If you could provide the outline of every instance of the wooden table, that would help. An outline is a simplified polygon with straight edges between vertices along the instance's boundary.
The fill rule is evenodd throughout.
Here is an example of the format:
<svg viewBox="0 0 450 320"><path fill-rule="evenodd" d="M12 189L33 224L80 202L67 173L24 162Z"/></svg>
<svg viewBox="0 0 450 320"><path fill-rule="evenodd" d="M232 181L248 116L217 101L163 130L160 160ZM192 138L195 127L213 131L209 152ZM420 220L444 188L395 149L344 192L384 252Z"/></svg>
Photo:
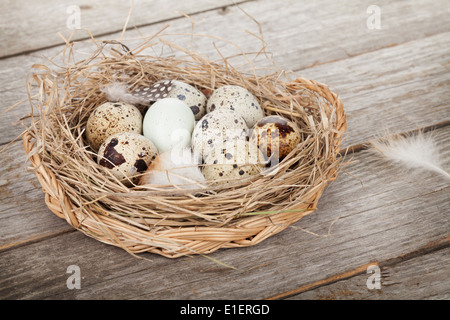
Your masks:
<svg viewBox="0 0 450 320"><path fill-rule="evenodd" d="M57 31L67 38L75 22L73 13L80 12L80 27L89 29L96 38L119 38L130 8L127 2L71 0L64 1L48 0L42 1L2 1L0 13L1 151L0 164L0 299L369 299L449 299L450 295L449 180L430 172L404 172L401 167L383 162L367 151L363 145L387 129L398 132L409 132L419 129L433 131L447 171L450 167L450 8L448 1L347 1L259 0L235 1L242 9L258 21L262 29L267 48L280 68L299 76L325 83L343 99L348 119L348 130L344 143L353 161L325 191L315 212L258 245L241 249L221 249L210 256L237 268L231 269L200 256L171 259L149 254L139 259L118 248L101 243L75 230L46 207L41 189L26 159L19 136L24 128L12 125L30 111L26 101L7 111L9 107L26 98L25 79L31 66L61 49L63 42ZM170 32L195 32L229 39L245 50L255 50L262 43L257 39L258 25L229 1L190 1L158 0L154 1L136 1L124 36L152 35L168 24ZM194 43L197 49L216 55L210 38L199 38ZM78 268L81 277L80 288L69 289L73 268ZM81 31L79 39L87 36Z"/></svg>

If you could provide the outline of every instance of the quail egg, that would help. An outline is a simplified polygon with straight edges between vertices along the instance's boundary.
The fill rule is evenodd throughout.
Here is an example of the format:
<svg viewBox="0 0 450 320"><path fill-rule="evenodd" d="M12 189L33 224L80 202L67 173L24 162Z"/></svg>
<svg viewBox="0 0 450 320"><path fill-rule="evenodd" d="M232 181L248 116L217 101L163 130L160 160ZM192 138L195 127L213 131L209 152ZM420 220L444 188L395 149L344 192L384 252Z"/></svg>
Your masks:
<svg viewBox="0 0 450 320"><path fill-rule="evenodd" d="M110 136L113 134L121 132L134 132L140 134L142 133L142 124L143 118L139 109L132 105L120 102L106 102L96 108L89 116L86 126L86 137L89 144L93 150L97 151L102 143Z"/></svg>
<svg viewBox="0 0 450 320"><path fill-rule="evenodd" d="M169 98L176 98L180 100L185 102L192 111L196 121L200 120L204 116L206 112L206 107L207 99L205 95L199 90L193 86L189 84L176 80L172 80L171 89L168 93L166 97Z"/></svg>
<svg viewBox="0 0 450 320"><path fill-rule="evenodd" d="M299 127L293 122L283 117L276 115L272 115L263 118L256 123L252 130L251 138L250 139L251 143L256 144L264 155L266 159L271 159L271 163L277 163L281 161L294 149L301 139L301 135Z"/></svg>
<svg viewBox="0 0 450 320"><path fill-rule="evenodd" d="M191 110L185 102L175 98L163 98L154 103L148 110L145 115L143 122L143 135L152 141L161 153L170 150L175 147L185 147L190 146L191 136L195 123L195 117Z"/></svg>
<svg viewBox="0 0 450 320"><path fill-rule="evenodd" d="M251 144L247 141L239 141L236 143L232 143L225 146L225 148L214 148L208 156L206 157L202 171L205 178L211 184L225 184L259 174L264 167L264 158L262 154L256 146L253 148Z"/></svg>
<svg viewBox="0 0 450 320"><path fill-rule="evenodd" d="M158 150L152 141L137 133L133 132L120 132L112 135L106 139L99 149L98 154L97 161L100 165L110 169L112 174L125 184L129 186L133 183L137 183L137 177L146 171L148 167L158 154Z"/></svg>
<svg viewBox="0 0 450 320"><path fill-rule="evenodd" d="M246 89L242 87L234 85L227 85L215 89L207 102L207 112L211 112L220 109L229 109L236 112L243 117L246 122L248 127L251 128L259 120L264 117L264 113L255 96Z"/></svg>
<svg viewBox="0 0 450 320"><path fill-rule="evenodd" d="M248 138L248 128L244 119L233 111L225 109L219 109L206 114L195 126L192 135L192 147L194 154L204 159L210 151L217 147L220 147L225 140L244 139Z"/></svg>

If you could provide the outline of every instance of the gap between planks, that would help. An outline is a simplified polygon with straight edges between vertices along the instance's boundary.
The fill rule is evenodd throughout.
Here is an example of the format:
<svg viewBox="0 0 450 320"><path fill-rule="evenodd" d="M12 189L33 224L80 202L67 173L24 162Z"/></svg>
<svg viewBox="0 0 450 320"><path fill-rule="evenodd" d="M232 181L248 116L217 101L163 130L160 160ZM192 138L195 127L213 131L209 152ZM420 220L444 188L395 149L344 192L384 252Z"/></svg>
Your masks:
<svg viewBox="0 0 450 320"><path fill-rule="evenodd" d="M19 247L45 240L51 238L59 236L59 235L77 231L74 227L69 227L67 229L53 233L51 233L33 237L16 242L14 242L1 246L0 247L0 253ZM438 129L443 128L450 125L450 121L444 121L436 124L412 130L411 131L395 132L402 135L407 135L415 133L420 131L427 132ZM340 152L340 156L346 156L353 155L357 153L361 152L367 149L367 142L347 147ZM356 273L355 275L360 273Z"/></svg>
<svg viewBox="0 0 450 320"><path fill-rule="evenodd" d="M418 130L423 130L427 132L433 129L438 129L450 124L450 120L445 120L445 121L434 123L430 125L414 129L410 131L399 132L403 134L408 134ZM341 154L351 151L356 152L364 149L366 143L360 143L351 145L345 148L341 152ZM0 153L7 148L7 145L12 143L15 141L20 139L20 135L18 135L10 141L0 142ZM307 69L305 68L301 68L292 71L299 75L300 71ZM351 59L353 57L349 56L349 57L336 61L343 61L347 59ZM373 51L382 50L384 48L380 48ZM21 104L28 102L24 100Z"/></svg>
<svg viewBox="0 0 450 320"><path fill-rule="evenodd" d="M32 237L17 242L13 242L5 245L0 246L0 253L6 252L7 251L11 249L14 249L19 247L28 245L56 237L63 234L68 234L66 233L77 231L76 229L70 226L60 231Z"/></svg>
<svg viewBox="0 0 450 320"><path fill-rule="evenodd" d="M380 262L372 261L374 262L369 262L354 269L342 273L336 274L330 277L307 284L301 286L295 289L266 298L265 300L279 300L289 298L304 292L345 280L366 273L369 266L374 265L378 266L380 268L390 267L417 257L432 253L446 248L450 246L450 235L444 238L436 241L433 241L414 251L406 253L397 257Z"/></svg>
<svg viewBox="0 0 450 320"><path fill-rule="evenodd" d="M372 263L381 266L386 266L391 265L431 252L442 249L442 241L446 241L444 248L448 246L448 237L439 241L430 243L431 247L427 246L406 254L403 256L387 260L380 263ZM350 271L336 275L332 277L309 284L298 288L308 288L302 292L316 288L321 286L325 286L331 283L344 280L353 277L366 271L364 267L368 267L369 263ZM74 229L67 229L66 231L34 237L12 244L12 246L8 245L0 247L0 251L7 250L12 247L20 246L55 237L68 232L77 231ZM361 151L365 149L365 143L352 145L344 149L345 153L353 154ZM450 121L446 121L422 128L423 130L428 131L438 128L444 127L450 124ZM332 61L321 63L324 64L347 59L353 56L348 56L347 58L339 59ZM417 129L412 131L404 132L406 134L411 133L421 129ZM178 19L179 18L171 18L166 21ZM215 10L213 9L203 11L205 12ZM377 48L375 51L383 48ZM39 49L31 51L39 51ZM425 248L429 250L421 250ZM105 34L110 34L109 32ZM303 68L299 70L306 69ZM150 25L155 23L151 23Z"/></svg>
<svg viewBox="0 0 450 320"><path fill-rule="evenodd" d="M176 17L172 17L154 21L149 23L146 23L130 26L125 30L127 31L131 29L148 27L154 25L168 22L175 21L179 19L184 19L187 17L193 17L199 14L205 13L217 10L224 10L231 6L237 6L250 2L259 1L257 0L243 0L241 1L233 2L233 4L224 5L207 9L196 11L185 15L181 15ZM55 44L51 45L45 46L27 50L17 53L13 53L8 55L0 56L0 60L5 59L11 58L23 55L34 53L39 51L44 50L55 48L61 46L61 44ZM117 29L105 32L101 32L93 35L95 39L96 38L108 36L122 31L122 28ZM88 35L85 37L77 38L76 41L85 41L90 39Z"/></svg>
<svg viewBox="0 0 450 320"><path fill-rule="evenodd" d="M395 45L391 44L386 45L376 48L372 50L364 50L364 52L353 54L347 54L340 59L330 60L329 62L319 63L319 65L325 64L326 65L332 64L334 62L345 61L353 57L372 52L377 52L383 49L391 47L396 47L405 43L416 41L419 39L422 40L426 39L433 35L438 34L446 33L447 31L443 32L433 33L428 33L421 35L421 37L417 39L413 39L407 40L410 38L406 37L406 38L402 36L402 41L396 41ZM354 141L354 149L362 148L364 144L363 143L357 144ZM308 68L302 67L300 68L295 68L295 73L301 73L299 72ZM14 134L8 134L6 139L10 140L14 140ZM214 9L206 9L202 11L200 11L195 15L199 15L202 12L214 11ZM178 18L166 18L175 21L181 21L182 17ZM257 5L248 0L247 2L250 2L251 6L250 7L256 6ZM0 147L8 143L6 142L0 142ZM153 22L146 25L155 25L159 23ZM439 84L439 86L445 85L445 82ZM222 6L222 8L232 7L230 6ZM397 99L400 97L396 96L393 98ZM417 63L416 59L413 63ZM244 1L243 1L239 3L244 3ZM363 89L367 91L367 88ZM434 121L429 121L432 123ZM269 22L269 26L271 25ZM441 117L442 120L442 114Z"/></svg>
<svg viewBox="0 0 450 320"><path fill-rule="evenodd" d="M402 42L390 44L378 47L373 50L369 50L363 51L353 54L350 53L346 51L344 51L346 56L342 58L333 59L321 62L316 62L309 65L305 66L298 70L295 70L295 72L301 71L313 68L319 66L337 62L345 60L351 58L363 55L374 52L376 51L394 47L416 41L419 39L411 39ZM427 34L424 38L435 36L440 34L444 32L439 32L435 33Z"/></svg>

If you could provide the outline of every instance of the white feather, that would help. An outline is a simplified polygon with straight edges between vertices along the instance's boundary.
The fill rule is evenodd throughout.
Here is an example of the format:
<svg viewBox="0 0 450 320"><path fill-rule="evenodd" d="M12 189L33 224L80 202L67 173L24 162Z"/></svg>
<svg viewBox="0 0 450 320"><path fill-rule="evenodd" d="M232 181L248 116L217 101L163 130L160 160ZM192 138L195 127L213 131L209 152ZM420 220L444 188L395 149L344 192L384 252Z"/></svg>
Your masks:
<svg viewBox="0 0 450 320"><path fill-rule="evenodd" d="M369 143L370 147L375 151L381 154L386 159L405 166L408 169L419 169L433 171L438 173L450 180L450 174L443 169L441 156L436 143L430 134L427 135L420 131L419 133L406 137L399 134L393 135L388 138L379 139Z"/></svg>
<svg viewBox="0 0 450 320"><path fill-rule="evenodd" d="M200 189L206 187L206 181L198 165L197 158L193 156L190 148L185 148L181 149L173 149L166 152L162 153L157 156L141 179L138 185L153 185L164 188L173 187L184 189Z"/></svg>
<svg viewBox="0 0 450 320"><path fill-rule="evenodd" d="M106 85L101 88L101 91L105 93L107 99L111 102L121 102L130 104L134 105L135 104L146 104L148 101L140 97L134 95L129 92L125 83L117 82L113 82Z"/></svg>

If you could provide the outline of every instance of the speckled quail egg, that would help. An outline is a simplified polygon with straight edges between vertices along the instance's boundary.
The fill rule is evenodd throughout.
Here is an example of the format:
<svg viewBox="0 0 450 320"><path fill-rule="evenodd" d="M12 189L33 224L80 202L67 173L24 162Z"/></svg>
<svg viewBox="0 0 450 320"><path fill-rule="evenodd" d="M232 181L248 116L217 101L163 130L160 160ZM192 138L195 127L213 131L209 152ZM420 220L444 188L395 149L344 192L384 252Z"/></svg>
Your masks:
<svg viewBox="0 0 450 320"><path fill-rule="evenodd" d="M209 112L220 109L229 109L234 111L243 117L250 129L257 121L264 117L264 113L255 96L246 89L242 87L234 85L227 85L215 89L207 102L207 112Z"/></svg>
<svg viewBox="0 0 450 320"><path fill-rule="evenodd" d="M240 139L244 139L248 138L248 132L249 130L244 119L236 113L230 110L224 109L219 109L206 114L195 126L192 135L192 140L191 144L195 155L204 159L210 151L219 146L226 140Z"/></svg>
<svg viewBox="0 0 450 320"><path fill-rule="evenodd" d="M133 132L120 132L112 135L106 139L100 147L98 153L97 161L100 165L110 169L112 174L125 184L129 186L133 183L137 183L138 175L144 173L148 167L158 154L158 150L152 141L137 133Z"/></svg>
<svg viewBox="0 0 450 320"><path fill-rule="evenodd" d="M166 97L169 98L176 98L180 100L185 102L192 111L196 121L200 120L206 113L206 107L207 99L205 95L199 90L193 86L184 82L176 80L172 80L171 89L168 93Z"/></svg>
<svg viewBox="0 0 450 320"><path fill-rule="evenodd" d="M121 132L135 132L141 135L142 131L142 124L143 118L139 109L132 105L120 102L106 102L96 108L89 116L86 126L86 137L89 144L93 150L97 151L102 143L110 136L113 134Z"/></svg>
<svg viewBox="0 0 450 320"><path fill-rule="evenodd" d="M202 172L205 178L212 184L227 184L245 178L259 174L264 167L264 157L256 146L253 147L248 141L239 141L235 143L226 144L224 148L215 148L205 159Z"/></svg>
<svg viewBox="0 0 450 320"><path fill-rule="evenodd" d="M170 150L175 147L185 147L190 146L192 132L195 125L195 118L191 110L184 101L174 98L163 98L154 103L148 110L145 115L143 122L143 135L152 141L161 153Z"/></svg>
<svg viewBox="0 0 450 320"><path fill-rule="evenodd" d="M299 127L293 122L283 117L276 115L272 115L263 118L256 123L252 130L250 141L258 146L261 151L264 155L266 159L270 158L272 163L277 163L281 161L294 149L301 139L301 135Z"/></svg>

